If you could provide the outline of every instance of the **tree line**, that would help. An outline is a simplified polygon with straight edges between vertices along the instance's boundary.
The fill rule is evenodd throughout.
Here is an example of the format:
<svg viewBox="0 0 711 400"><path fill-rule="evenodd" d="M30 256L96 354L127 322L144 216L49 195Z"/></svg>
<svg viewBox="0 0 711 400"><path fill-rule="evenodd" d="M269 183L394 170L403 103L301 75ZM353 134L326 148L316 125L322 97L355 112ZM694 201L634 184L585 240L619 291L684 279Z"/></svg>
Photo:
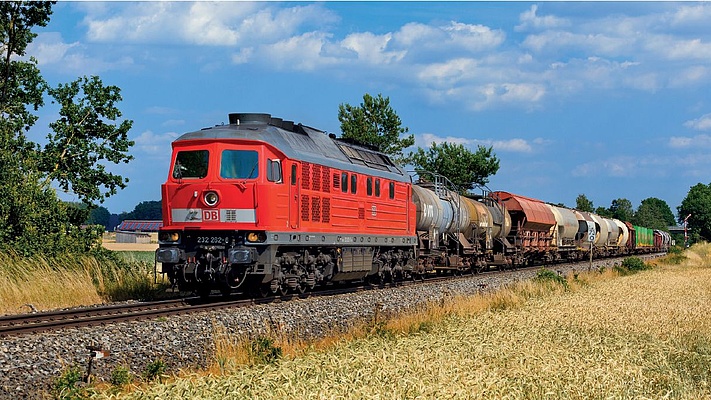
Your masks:
<svg viewBox="0 0 711 400"><path fill-rule="evenodd" d="M81 76L73 81L52 86L42 78L36 58L26 56L27 46L38 36L32 30L48 24L55 2L33 1L0 2L0 199L0 251L25 255L41 254L49 256L98 250L102 231L111 227L111 215L101 204L129 183L128 178L109 172L108 166L131 162L130 148L135 144L127 137L133 122L123 116L118 106L122 99L120 87L104 84L98 76ZM488 183L488 178L498 172L499 162L491 147L477 146L475 152L458 143L436 143L404 153L415 144L414 137L391 106L389 97L364 95L361 105L339 104L338 111L342 139L355 141L375 148L391 156L394 161L413 167L416 173L433 172L446 176L457 191L465 193ZM693 240L711 239L711 186L700 183L691 189L679 208L677 222L686 219ZM662 200L649 198L633 211L626 199L617 199L607 208L594 209L601 215L616 216L646 226L664 228L672 222L673 214ZM119 219L159 219L160 201L140 203L131 213L120 213ZM47 114L59 115L55 121L48 123L42 144L29 140L28 133L42 130L37 125L39 110L45 107L53 107ZM79 202L62 202L56 190L71 192ZM577 204L581 209L588 204Z"/></svg>
<svg viewBox="0 0 711 400"><path fill-rule="evenodd" d="M475 187L487 185L489 176L495 175L499 168L499 160L493 152L493 148L479 145L474 152L459 144L444 142L440 144L433 143L426 149L419 147L405 155L404 150L414 144L414 135L403 136L410 130L402 126L402 122L390 105L389 98L379 94L375 97L365 93L361 106L353 106L347 103L339 105L339 119L341 123L342 137L377 148L402 164L412 165L416 172L432 172L445 176L452 182L454 189L465 195ZM577 197L575 208L581 211L593 212L605 217L614 218L641 226L668 231L670 226L686 221L692 242L711 239L711 183L707 185L700 183L693 187L677 209L678 217L675 217L668 204L663 200L652 197L642 200L636 211L629 200L621 198L612 201L610 207L594 207L592 202L583 193Z"/></svg>
<svg viewBox="0 0 711 400"><path fill-rule="evenodd" d="M123 118L117 106L122 99L119 87L104 84L98 76L82 76L73 81L52 86L42 78L36 58L26 56L26 48L38 35L31 30L48 25L55 2L33 1L0 2L0 199L0 250L25 255L41 254L49 256L72 252L84 252L99 249L101 230L84 225L90 210L127 185L128 179L108 171L106 167L111 164L128 163L133 157L127 152L134 143L127 137L133 121ZM28 139L28 131L42 129L34 126L39 118L37 114L40 109L47 106L53 107L51 112L59 116L57 120L49 123L45 143L41 145ZM80 201L83 207L61 201L55 190L71 191Z"/></svg>

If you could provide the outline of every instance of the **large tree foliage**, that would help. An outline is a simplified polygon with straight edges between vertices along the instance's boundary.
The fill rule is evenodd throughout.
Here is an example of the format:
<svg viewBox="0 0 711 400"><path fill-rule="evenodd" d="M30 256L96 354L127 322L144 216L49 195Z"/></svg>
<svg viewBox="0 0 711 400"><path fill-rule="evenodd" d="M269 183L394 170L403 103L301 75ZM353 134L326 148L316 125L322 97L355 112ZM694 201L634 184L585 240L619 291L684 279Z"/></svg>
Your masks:
<svg viewBox="0 0 711 400"><path fill-rule="evenodd" d="M119 217L120 221L127 220L162 220L162 205L161 201L144 201L136 205L133 211L126 213L121 213Z"/></svg>
<svg viewBox="0 0 711 400"><path fill-rule="evenodd" d="M433 172L447 177L457 188L462 193L474 188L475 185L486 185L489 176L493 175L499 170L499 161L493 153L493 147L486 148L480 145L475 153L460 144L444 142L440 144L434 143L426 151L419 147L416 152L410 154L409 160L415 167L417 171Z"/></svg>
<svg viewBox="0 0 711 400"><path fill-rule="evenodd" d="M682 222L689 215L687 222L688 229L694 234L699 235L706 240L711 240L711 184L706 185L699 183L689 189L687 196L683 200L681 204L678 208L678 212L679 222Z"/></svg>
<svg viewBox="0 0 711 400"><path fill-rule="evenodd" d="M619 220L628 222L632 221L634 214L634 210L631 201L625 198L619 198L611 202L610 210L611 217Z"/></svg>
<svg viewBox="0 0 711 400"><path fill-rule="evenodd" d="M380 151L389 155L396 161L403 161L403 148L414 145L414 135L400 137L408 132L408 127L402 127L402 122L400 118L390 105L389 97L383 97L380 93L375 98L366 93L363 97L363 102L358 106L352 106L348 103L339 105L338 118L341 124L342 138L353 140L357 142L375 147Z"/></svg>
<svg viewBox="0 0 711 400"><path fill-rule="evenodd" d="M675 218L668 204L663 200L651 197L643 200L637 210L632 221L637 225L660 230L668 231L669 227L675 225Z"/></svg>
<svg viewBox="0 0 711 400"><path fill-rule="evenodd" d="M124 120L117 127L106 121L115 121L122 116L115 103L121 101L120 90L117 86L104 86L99 78L94 76L90 78L84 77L65 85L61 85L48 91L61 106L60 119L50 124L53 132L48 135L49 142L43 149L43 169L48 179L56 181L63 190L74 192L84 203L91 204L97 201L102 202L116 192L118 187L124 189L128 180L107 171L99 162L104 160L114 163L128 162L134 158L126 153L134 143L127 138L132 122ZM101 193L101 187L106 189L105 193Z"/></svg>
<svg viewBox="0 0 711 400"><path fill-rule="evenodd" d="M593 203L591 200L589 200L585 194L579 194L576 199L576 209L585 212L594 212L594 208Z"/></svg>
<svg viewBox="0 0 711 400"><path fill-rule="evenodd" d="M81 78L70 84L50 89L37 68L37 60L26 57L26 48L36 36L32 28L46 25L52 12L53 2L0 2L0 199L0 249L9 249L22 254L83 251L97 244L98 233L90 229L82 229L81 225L88 215L86 210L60 201L51 185L55 181L62 189L75 191L86 206L93 207L95 201L103 201L102 186L109 195L125 183L124 179L105 172L104 162L128 161L131 157L125 154L131 143L125 136L132 123L124 120L117 129L108 122L121 116L114 104L121 99L116 88L103 86L98 78ZM55 131L48 135L49 143L43 148L28 140L26 134L37 121L36 111L43 106L45 93L61 105L60 119L49 126Z"/></svg>

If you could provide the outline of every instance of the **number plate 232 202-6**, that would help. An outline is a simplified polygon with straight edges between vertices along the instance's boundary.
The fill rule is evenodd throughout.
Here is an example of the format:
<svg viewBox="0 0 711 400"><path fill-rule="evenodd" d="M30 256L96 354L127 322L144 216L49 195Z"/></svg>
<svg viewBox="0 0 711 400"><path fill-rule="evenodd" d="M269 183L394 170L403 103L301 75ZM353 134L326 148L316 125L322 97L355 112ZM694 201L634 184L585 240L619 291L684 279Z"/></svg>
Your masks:
<svg viewBox="0 0 711 400"><path fill-rule="evenodd" d="M230 240L226 237L210 236L201 236L197 237L197 244L206 244L223 245L227 245L229 241Z"/></svg>

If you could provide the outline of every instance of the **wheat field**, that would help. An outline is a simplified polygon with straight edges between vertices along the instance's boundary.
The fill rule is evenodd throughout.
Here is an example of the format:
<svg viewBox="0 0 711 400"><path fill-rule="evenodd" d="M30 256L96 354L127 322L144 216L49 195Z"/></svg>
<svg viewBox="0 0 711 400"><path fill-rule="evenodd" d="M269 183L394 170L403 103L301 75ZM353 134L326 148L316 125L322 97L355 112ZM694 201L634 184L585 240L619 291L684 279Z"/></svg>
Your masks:
<svg viewBox="0 0 711 400"><path fill-rule="evenodd" d="M405 323L392 321L380 329L364 335L331 340L327 346L310 345L300 351L291 351L275 362L231 364L221 354L223 369L188 373L165 384L136 387L118 398L249 399L567 399L637 398L648 399L673 398L694 399L711 397L711 280L710 245L702 245L687 251L687 260L678 265L658 265L654 269L627 276L615 276L611 273L578 277L565 287L546 291L512 288L510 294L477 298L457 299L450 305L436 305L421 318L404 317ZM409 324L410 328L392 328Z"/></svg>

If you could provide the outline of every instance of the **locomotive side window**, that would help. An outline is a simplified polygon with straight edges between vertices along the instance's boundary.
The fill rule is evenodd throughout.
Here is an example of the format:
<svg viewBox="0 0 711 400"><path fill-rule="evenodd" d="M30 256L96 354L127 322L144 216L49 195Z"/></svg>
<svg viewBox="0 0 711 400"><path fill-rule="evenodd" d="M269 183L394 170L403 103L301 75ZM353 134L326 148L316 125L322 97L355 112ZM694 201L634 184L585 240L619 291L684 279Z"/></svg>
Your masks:
<svg viewBox="0 0 711 400"><path fill-rule="evenodd" d="M373 184L372 177L367 177L367 194L368 196L372 196L373 194Z"/></svg>
<svg viewBox="0 0 711 400"><path fill-rule="evenodd" d="M297 179L297 165L295 164L294 163L291 167L291 185L296 185Z"/></svg>
<svg viewBox="0 0 711 400"><path fill-rule="evenodd" d="M267 166L267 177L268 181L280 183L282 182L282 173L281 164L280 160L274 160L268 159Z"/></svg>
<svg viewBox="0 0 711 400"><path fill-rule="evenodd" d="M251 150L224 150L222 153L220 173L220 177L227 179L252 179L258 177L258 155L257 151Z"/></svg>
<svg viewBox="0 0 711 400"><path fill-rule="evenodd" d="M390 182L389 185L389 197L390 199L394 199L395 197L395 184L394 182Z"/></svg>
<svg viewBox="0 0 711 400"><path fill-rule="evenodd" d="M356 194L357 186L357 176L356 174L352 174L351 177L351 192L352 194Z"/></svg>
<svg viewBox="0 0 711 400"><path fill-rule="evenodd" d="M209 155L208 150L194 150L192 151L181 151L176 154L176 161L173 170L172 175L174 179L203 179L207 174Z"/></svg>
<svg viewBox="0 0 711 400"><path fill-rule="evenodd" d="M341 176L341 189L343 193L346 193L348 190L348 174L344 172Z"/></svg>
<svg viewBox="0 0 711 400"><path fill-rule="evenodd" d="M377 178L375 180L375 195L376 197L380 197L380 180L381 179Z"/></svg>

